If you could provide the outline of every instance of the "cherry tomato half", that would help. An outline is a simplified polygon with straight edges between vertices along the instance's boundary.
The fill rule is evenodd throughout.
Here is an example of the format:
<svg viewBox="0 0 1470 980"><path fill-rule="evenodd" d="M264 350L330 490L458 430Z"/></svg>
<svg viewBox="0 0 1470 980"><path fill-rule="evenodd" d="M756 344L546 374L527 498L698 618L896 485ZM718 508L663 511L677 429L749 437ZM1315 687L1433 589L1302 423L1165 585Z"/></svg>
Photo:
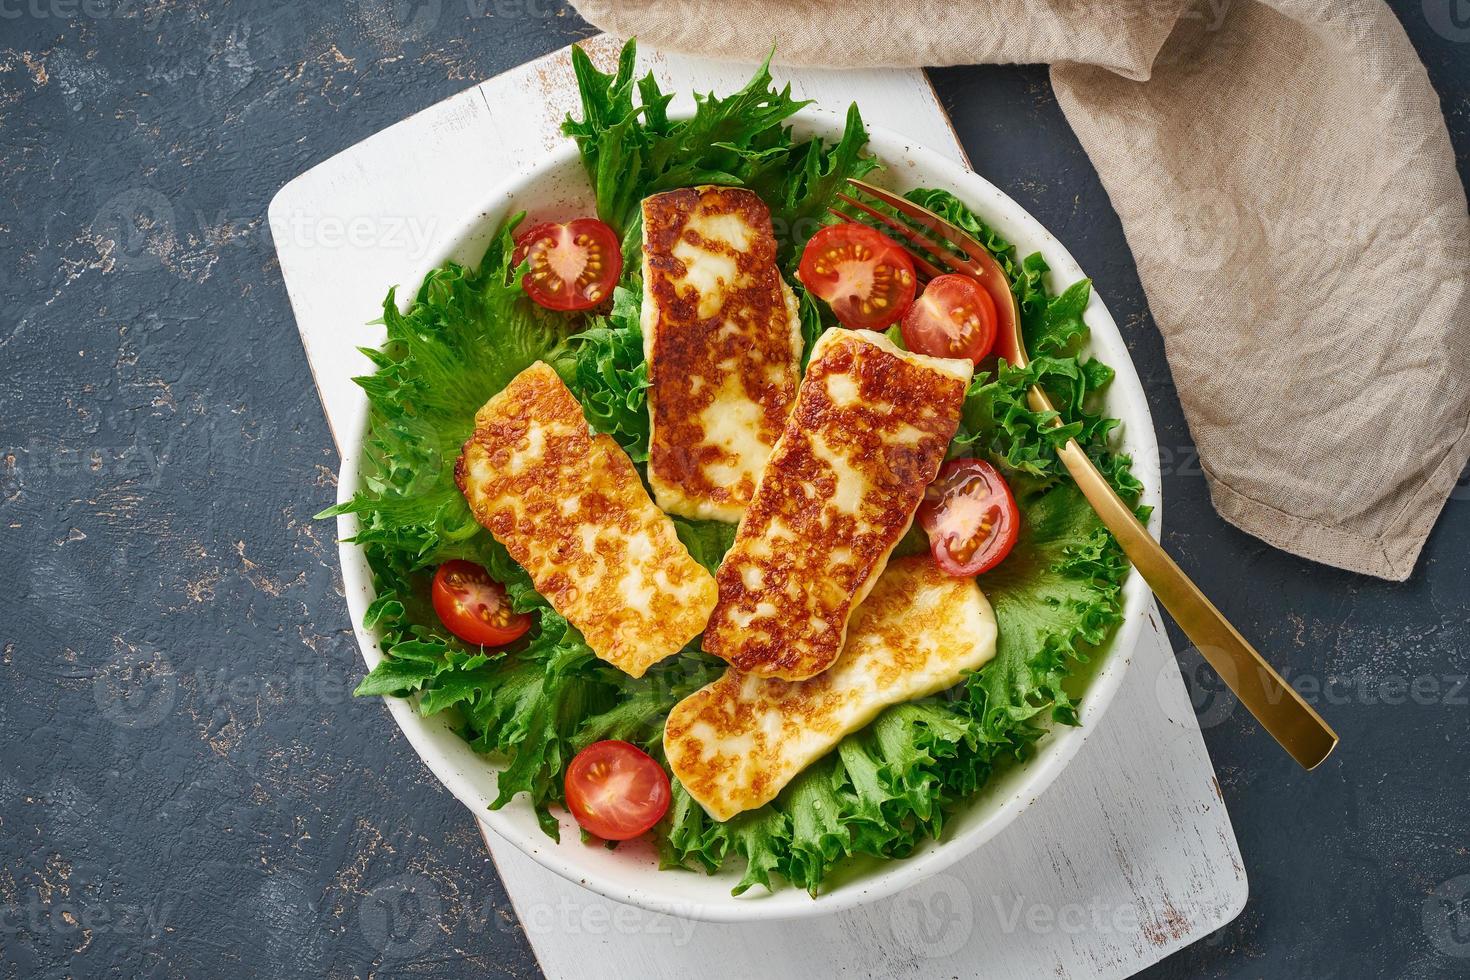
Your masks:
<svg viewBox="0 0 1470 980"><path fill-rule="evenodd" d="M522 636L531 628L530 614L512 612L504 586L492 579L483 567L471 562L457 559L446 562L437 569L433 579L431 591L432 604L441 621L455 636L469 644L489 646L503 646Z"/></svg>
<svg viewBox="0 0 1470 980"><path fill-rule="evenodd" d="M670 781L663 768L649 755L627 741L607 740L590 744L572 759L565 776L565 795L568 807L579 824L591 834L604 840L622 841L637 837L652 828L667 812L671 799Z"/></svg>
<svg viewBox="0 0 1470 980"><path fill-rule="evenodd" d="M1016 541L1020 522L1018 509L1011 491L1000 473L988 462L972 458L959 458L950 461L941 468L935 481L927 488L917 516L929 538L933 557L943 571L953 576L973 576L993 568L1008 555Z"/></svg>
<svg viewBox="0 0 1470 980"><path fill-rule="evenodd" d="M549 223L538 224L517 237L513 261L517 267L529 257L530 269L522 281L522 286L536 304L557 311L584 310L596 306L609 296L620 277L623 262L618 237L610 226L594 218L580 218L565 224Z"/></svg>
<svg viewBox="0 0 1470 980"><path fill-rule="evenodd" d="M901 323L901 332L905 343L910 350L933 356L965 359L977 364L990 353L996 338L997 313L994 300L978 281L965 275L947 274L933 278L926 286L922 294L907 311Z"/></svg>
<svg viewBox="0 0 1470 980"><path fill-rule="evenodd" d="M821 228L807 243L799 263L798 276L806 287L819 298L829 303L838 320L845 326L858 329L884 329L900 318L912 303L916 284L912 260L900 245L879 231L858 223L844 223Z"/></svg>

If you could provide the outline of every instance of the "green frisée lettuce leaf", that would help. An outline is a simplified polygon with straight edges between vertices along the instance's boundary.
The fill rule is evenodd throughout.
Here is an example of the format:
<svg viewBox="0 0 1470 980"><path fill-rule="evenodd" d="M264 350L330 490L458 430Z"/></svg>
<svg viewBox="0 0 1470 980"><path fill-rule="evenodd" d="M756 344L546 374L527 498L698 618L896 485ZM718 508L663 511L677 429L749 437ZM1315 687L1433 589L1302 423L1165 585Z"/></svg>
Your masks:
<svg viewBox="0 0 1470 980"><path fill-rule="evenodd" d="M671 120L666 109L673 96L661 92L651 72L635 78L636 43L628 41L612 74L600 72L581 48L573 45L572 60L580 91L582 119L566 118L562 131L575 140L594 191L599 217L625 236L637 225L642 198L661 191L702 184L750 187L769 205L782 264L792 264L805 242L827 219L827 209L847 178L863 176L877 166L877 160L863 152L868 137L856 104L848 108L844 133L835 146L816 138L797 140L785 121L810 103L791 98L790 85L776 89L766 61L743 89L727 97L695 94L695 110L689 119Z"/></svg>
<svg viewBox="0 0 1470 980"><path fill-rule="evenodd" d="M808 103L791 98L790 87L777 91L765 64L746 87L726 98L696 94L696 111L688 120L670 121L666 109L673 96L661 92L651 72L635 79L636 43L630 40L623 48L615 72L601 73L580 46L572 46L572 61L581 97L582 119L567 118L562 130L576 141L596 197L599 217L621 233L629 229L642 198L658 191L707 183L739 186L754 171L782 156L780 124Z"/></svg>
<svg viewBox="0 0 1470 980"><path fill-rule="evenodd" d="M377 370L356 380L367 394L371 409L360 468L363 487L352 500L318 515L358 514L361 525L355 541L412 556L411 566L426 567L454 557L483 558L479 545L466 543L483 535L454 481L453 464L473 429L476 411L524 368L553 352L567 332L566 320L532 303L521 290L512 262L514 230L524 216L518 215L506 223L492 241L477 269L449 262L427 274L407 312L399 313L395 289L389 291L383 305L384 344L379 348L361 348Z"/></svg>
<svg viewBox="0 0 1470 980"><path fill-rule="evenodd" d="M775 88L764 65L744 90L725 98L699 96L693 118L675 122L652 76L634 77L631 41L613 74L603 74L578 49L572 54L582 96L582 118L566 121L593 183L600 216L625 235L625 272L607 311L573 317L544 311L525 298L512 264L514 219L498 232L477 268L447 263L429 274L404 313L390 291L383 308L384 346L367 352L376 370L359 381L371 405L358 494L322 515L355 514L377 592L363 623L377 634L386 657L360 682L357 694L414 697L422 714L447 716L472 746L502 764L494 808L524 795L554 838L565 767L577 750L613 737L640 745L661 761L664 720L675 703L723 674L726 664L700 651L698 639L636 680L596 658L581 635L537 593L527 573L475 522L453 479L454 464L481 405L536 359L550 363L580 402L592 430L614 437L642 471L648 458L647 372L640 321L638 201L649 192L703 182L749 185L770 205L789 267L845 179L871 170L861 119L853 108L838 144L796 140L785 121L804 104ZM900 858L943 831L957 805L983 788L996 768L1027 757L1049 722L1075 723L1077 706L1065 683L1074 666L1107 637L1120 616L1125 559L1055 457L1058 441L1075 437L1130 501L1141 488L1111 444L1118 423L1098 412L1098 395L1113 377L1109 368L1083 355L1090 285L1085 279L1053 295L1041 256L1023 257L949 193L929 189L909 196L968 229L998 256L1019 302L1033 363L978 372L969 388L950 456L981 455L1003 470L1022 512L1022 535L1008 559L978 580L998 615L999 637L995 659L944 695L891 707L793 780L773 802L723 823L712 820L674 779L672 808L654 831L664 866L713 872L732 864L742 868L736 892L788 883L815 893L853 857ZM474 560L505 585L513 607L535 617L532 631L503 651L467 646L443 629L428 599L433 567L453 557ZM713 572L734 540L735 525L675 518L679 538L697 561ZM797 285L805 347L833 323L829 310ZM1038 382L1053 396L1056 416L1031 411L1025 389ZM928 548L921 530L900 545L903 554Z"/></svg>
<svg viewBox="0 0 1470 980"><path fill-rule="evenodd" d="M637 293L620 285L614 289L611 312L605 317L594 317L586 329L570 335L550 360L570 390L577 396L594 431L612 435L635 463L646 463L648 458L649 418L646 405L647 373L639 315L640 299Z"/></svg>
<svg viewBox="0 0 1470 980"><path fill-rule="evenodd" d="M1000 624L995 660L967 682L978 725L987 736L1002 738L1049 707L1055 720L1075 725L1075 706L1063 687L1070 663L1087 646L1101 643L1118 618L1120 584L1127 571L1126 559L1074 484L1067 481L1033 497L1025 506L1022 533L1008 558L980 579Z"/></svg>

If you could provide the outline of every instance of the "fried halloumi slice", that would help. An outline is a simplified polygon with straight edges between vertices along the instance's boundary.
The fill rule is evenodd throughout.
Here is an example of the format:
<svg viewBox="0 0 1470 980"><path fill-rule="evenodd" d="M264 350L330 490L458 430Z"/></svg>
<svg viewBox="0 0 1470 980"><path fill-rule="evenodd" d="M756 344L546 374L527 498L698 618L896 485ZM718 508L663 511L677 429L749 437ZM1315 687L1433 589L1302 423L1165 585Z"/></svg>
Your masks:
<svg viewBox="0 0 1470 980"><path fill-rule="evenodd" d="M703 629L716 598L714 580L679 541L672 521L654 505L626 453L607 435L592 436L579 404L551 367L540 361L523 371L477 413L475 434L465 444L456 467L456 480L474 515L529 573L538 591L581 632L596 655L636 678L650 666L676 652Z"/></svg>
<svg viewBox="0 0 1470 980"><path fill-rule="evenodd" d="M643 200L643 281L642 328L649 379L650 446L649 483L661 509L681 516L737 522L748 506L763 466L781 432L798 388L802 342L796 296L778 272L770 211L754 192L738 188L703 186L663 192Z"/></svg>
<svg viewBox="0 0 1470 980"><path fill-rule="evenodd" d="M800 771L833 749L844 736L865 726L884 708L946 690L995 656L997 628L992 608L973 578L947 576L927 555L893 561L855 614L845 649L832 668L814 678L793 682L744 674L734 668L677 704L668 715L663 744L673 774L716 821L769 803Z"/></svg>
<svg viewBox="0 0 1470 980"><path fill-rule="evenodd" d="M965 360L941 359L902 351L877 332L832 328L818 339L790 418L762 473L755 497L716 576L720 597L703 639L704 648L746 673L795 680L811 677L832 666L842 648L849 618L877 580L893 548L908 530L927 484L933 480L955 430L973 365Z"/></svg>

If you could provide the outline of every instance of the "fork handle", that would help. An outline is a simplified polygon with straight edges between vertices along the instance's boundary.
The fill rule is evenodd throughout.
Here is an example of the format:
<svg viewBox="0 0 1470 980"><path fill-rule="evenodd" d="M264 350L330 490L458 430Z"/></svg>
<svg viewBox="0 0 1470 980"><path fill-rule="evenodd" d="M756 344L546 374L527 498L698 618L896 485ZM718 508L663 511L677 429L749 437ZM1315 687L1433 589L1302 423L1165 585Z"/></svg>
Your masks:
<svg viewBox="0 0 1470 980"><path fill-rule="evenodd" d="M1168 555L1119 496L1075 440L1069 440L1058 452L1061 460L1088 501L1160 601L1190 640L1258 721L1302 767L1311 771L1331 753L1339 736L1253 648ZM1043 391L1032 389L1033 405L1039 400L1050 407Z"/></svg>

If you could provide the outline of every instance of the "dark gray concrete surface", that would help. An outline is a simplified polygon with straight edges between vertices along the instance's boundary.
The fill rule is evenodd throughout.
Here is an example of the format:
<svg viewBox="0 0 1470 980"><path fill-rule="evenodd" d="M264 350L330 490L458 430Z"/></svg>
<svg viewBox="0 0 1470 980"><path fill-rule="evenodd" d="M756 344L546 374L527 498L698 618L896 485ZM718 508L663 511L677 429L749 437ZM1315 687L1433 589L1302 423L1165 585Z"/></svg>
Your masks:
<svg viewBox="0 0 1470 980"><path fill-rule="evenodd" d="M537 967L467 814L420 764L379 703L347 696L360 669L340 592L332 529L310 518L333 497L336 456L316 400L263 217L270 196L291 177L380 128L502 70L591 32L569 9L550 0L359 0L335 5L185 0L0 0L0 577L0 977L537 976ZM1228 928L1148 972L1149 977L1445 977L1470 975L1470 824L1468 793L1470 488L1461 485L1409 583L1390 585L1296 560L1230 528L1211 511L1155 329L1115 214L1053 99L1044 68L987 67L939 70L933 78L977 167L1066 241L1118 318L1147 387L1165 454L1166 544L1240 627L1293 676L1306 676L1344 744L1317 774L1301 774L1186 654L1183 659L1253 885L1248 909ZM1470 148L1470 10L1452 0L1395 3L1443 99L1463 173Z"/></svg>

